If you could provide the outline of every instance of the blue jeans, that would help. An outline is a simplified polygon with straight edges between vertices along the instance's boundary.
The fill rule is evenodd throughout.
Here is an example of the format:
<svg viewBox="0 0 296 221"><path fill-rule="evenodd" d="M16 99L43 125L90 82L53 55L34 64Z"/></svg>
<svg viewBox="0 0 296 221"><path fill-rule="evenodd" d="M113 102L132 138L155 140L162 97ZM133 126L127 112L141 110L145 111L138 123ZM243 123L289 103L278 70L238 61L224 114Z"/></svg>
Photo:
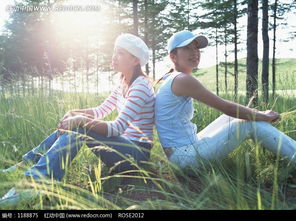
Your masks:
<svg viewBox="0 0 296 221"><path fill-rule="evenodd" d="M55 131L35 148L27 153L23 157L23 161L37 163L24 173L27 176L31 176L35 179L39 179L44 176L48 178L52 178L56 180L61 180L65 174L65 170L70 164L77 154L83 144L85 144L90 148L92 152L99 156L104 163L109 167L114 167L113 171L115 173L129 170L133 170L137 168L137 166L132 164L131 161L127 160L127 156L131 156L136 162L138 164L149 159L150 155L151 144L134 141L132 141L122 136L112 137L108 138L102 135L100 135L91 131L87 131L81 127L73 131L60 134L59 131Z"/></svg>
<svg viewBox="0 0 296 221"><path fill-rule="evenodd" d="M197 141L194 143L179 147L173 148L173 153L169 156L169 160L183 168L188 166L193 167L199 167L202 162L219 160L225 157L244 141L250 138L258 142L262 146L279 155L285 157L296 164L296 141L266 122L246 121L227 116L228 115L223 114L200 132L197 135Z"/></svg>

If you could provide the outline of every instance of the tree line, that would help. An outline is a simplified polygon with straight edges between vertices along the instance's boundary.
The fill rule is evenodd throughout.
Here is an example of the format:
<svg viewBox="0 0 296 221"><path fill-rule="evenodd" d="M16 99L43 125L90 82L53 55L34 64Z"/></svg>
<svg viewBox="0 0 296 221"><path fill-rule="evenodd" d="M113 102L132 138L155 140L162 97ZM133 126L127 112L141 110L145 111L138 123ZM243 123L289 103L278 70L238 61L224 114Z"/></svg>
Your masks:
<svg viewBox="0 0 296 221"><path fill-rule="evenodd" d="M284 14L290 11L295 8L296 2L295 0L290 2L283 3L278 0L275 0L271 5L269 0L261 0L262 18L262 35L263 47L262 70L262 80L261 78L263 99L267 103L269 99L269 53L270 43L268 31L273 30L272 64L272 95L274 98L276 86L276 59L275 55L276 51L276 43L277 37L276 33L278 24L279 21L283 20ZM252 99L252 103L257 106L258 102L258 34L258 22L259 0L248 0L248 10L247 8L248 15L247 38L247 75L246 86L247 96L248 100ZM271 11L271 18L273 18L271 25L269 22L269 11Z"/></svg>
<svg viewBox="0 0 296 221"><path fill-rule="evenodd" d="M269 58L270 38L267 31L273 30L272 43L273 56L272 61L272 75L273 95L276 87L275 77L276 73L276 62L275 58L276 44L276 33L278 25L283 25L285 15L296 6L295 0L286 1L276 0L199 0L195 1L185 0L100 0L101 10L97 15L83 21L89 29L84 29L78 26L71 29L67 36L57 28L57 14L49 11L19 12L15 11L10 13L10 17L5 26L5 30L0 37L0 78L2 85L18 80L25 83L30 79L38 77L49 82L56 76L65 75L75 78L77 73L83 73L87 78L97 72L111 71L110 64L115 39L121 32L128 32L140 36L147 44L151 50L151 63L146 65L146 72L155 79L156 75L156 63L161 60L167 55L166 48L167 39L175 32L186 29L192 31L198 29L208 37L216 49L216 93L219 94L219 78L221 74L218 67L223 65L224 69L225 89L228 88L228 77L234 75L234 93L237 97L238 89L238 55L241 36L247 32L247 61L246 65L247 79L246 86L248 99L254 98L254 105L258 100L258 12L262 9L262 33L264 46L262 78L264 101L268 102ZM25 0L17 4L21 6L31 5L40 6L50 6L63 4L66 0ZM247 14L249 22L243 27L239 27L238 19ZM218 59L220 45L224 45L224 62ZM230 53L234 53L234 61L230 63L228 59ZM63 29L63 23L59 27Z"/></svg>

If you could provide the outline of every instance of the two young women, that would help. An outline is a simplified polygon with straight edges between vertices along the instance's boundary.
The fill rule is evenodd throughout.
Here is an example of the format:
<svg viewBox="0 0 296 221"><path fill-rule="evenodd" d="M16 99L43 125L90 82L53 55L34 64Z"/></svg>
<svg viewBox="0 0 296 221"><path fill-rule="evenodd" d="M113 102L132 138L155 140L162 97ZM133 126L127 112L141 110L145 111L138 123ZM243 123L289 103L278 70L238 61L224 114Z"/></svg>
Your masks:
<svg viewBox="0 0 296 221"><path fill-rule="evenodd" d="M43 176L61 180L67 167L84 143L97 155L101 157L102 161L109 167L114 168L114 173L136 168L124 156L131 155L138 163L149 160L149 152L153 143L154 112L156 127L161 144L169 160L183 168L190 166L196 166L204 160L216 160L225 156L246 139L251 138L257 140L265 147L276 153L288 157L291 161L296 162L296 142L292 139L272 126L267 122L273 122L279 119L280 115L272 111L259 111L228 101L217 96L205 88L198 80L191 76L192 70L198 66L200 59L200 49L206 47L209 41L203 36L197 36L188 31L181 31L173 35L168 42L168 50L170 58L174 65L174 71L165 76L164 80L155 98L153 88L149 80L140 68L147 63L149 58L148 46L139 38L130 34L122 34L116 39L114 53L112 60L114 70L121 73L121 83L99 107L80 110L74 110L67 113L58 125L58 129L46 139L37 147L23 156L23 160L36 163L33 167L26 171L24 175L39 179ZM198 134L195 125L191 121L194 111L192 98L225 113ZM118 112L117 118L113 121L100 121L116 108Z"/></svg>

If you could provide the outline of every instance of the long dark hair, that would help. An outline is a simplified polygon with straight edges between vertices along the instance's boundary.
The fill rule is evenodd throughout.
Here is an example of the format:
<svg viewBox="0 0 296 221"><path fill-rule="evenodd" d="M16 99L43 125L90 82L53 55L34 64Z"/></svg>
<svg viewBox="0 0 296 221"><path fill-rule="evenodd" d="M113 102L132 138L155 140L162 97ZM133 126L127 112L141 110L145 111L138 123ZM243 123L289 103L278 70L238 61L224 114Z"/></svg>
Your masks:
<svg viewBox="0 0 296 221"><path fill-rule="evenodd" d="M130 87L131 85L138 76L142 76L141 75L146 77L147 76L142 70L140 64L139 64L137 65L136 65L133 71L133 72L132 76L133 75L130 82L128 84L124 82L124 76L121 72L120 79L125 86Z"/></svg>
<svg viewBox="0 0 296 221"><path fill-rule="evenodd" d="M120 77L121 83L123 86L123 88L127 88L126 89L125 93L126 92L130 89L129 88L132 84L132 83L138 78L136 77L143 76L149 79L149 76L143 72L140 64L136 65L133 71L133 75L130 82L128 83L127 84L124 80L124 75L121 73Z"/></svg>
<svg viewBox="0 0 296 221"><path fill-rule="evenodd" d="M153 86L155 87L161 80L163 80L164 77L169 74L173 72L174 72L174 68L172 68L160 78L154 82Z"/></svg>
<svg viewBox="0 0 296 221"><path fill-rule="evenodd" d="M153 86L155 87L161 80L163 80L164 77L169 74L173 72L174 72L174 68L172 68L160 78L154 82ZM169 55L173 54L176 55L177 53L177 48L173 49L169 54Z"/></svg>

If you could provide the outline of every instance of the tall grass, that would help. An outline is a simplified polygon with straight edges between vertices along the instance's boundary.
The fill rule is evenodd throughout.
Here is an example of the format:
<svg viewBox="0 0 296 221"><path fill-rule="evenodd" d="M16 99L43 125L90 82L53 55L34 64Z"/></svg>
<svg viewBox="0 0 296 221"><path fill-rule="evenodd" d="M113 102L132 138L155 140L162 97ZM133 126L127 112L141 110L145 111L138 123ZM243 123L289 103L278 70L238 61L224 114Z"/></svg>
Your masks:
<svg viewBox="0 0 296 221"><path fill-rule="evenodd" d="M33 200L21 202L13 209L173 209L296 209L296 166L277 155L262 148L251 140L245 142L232 152L227 158L220 161L187 171L181 170L166 160L156 134L156 138L149 162L138 168L138 173L134 175L125 173L110 175L101 160L94 155L87 147L83 146L67 171L64 179L60 182L49 180L42 182L24 179L22 173L26 168L21 169L9 174L0 174L0 194L2 195L21 181L17 188L23 191L32 191L39 193ZM98 105L104 99L104 95L100 96L81 93L67 93L58 92L48 95L39 92L34 95L18 96L0 95L0 168L6 168L20 161L22 155L37 145L55 129L56 125L65 112L72 109L91 107ZM279 96L268 104L261 105L260 109L267 109L271 108L283 114L282 120L275 126L296 140L296 98L290 95L285 97ZM193 120L198 126L199 131L220 115L220 113L204 105L195 102L196 111ZM244 103L244 96L239 96L240 103ZM231 99L230 95L222 95L226 98ZM115 115L111 115L108 119L113 119Z"/></svg>

